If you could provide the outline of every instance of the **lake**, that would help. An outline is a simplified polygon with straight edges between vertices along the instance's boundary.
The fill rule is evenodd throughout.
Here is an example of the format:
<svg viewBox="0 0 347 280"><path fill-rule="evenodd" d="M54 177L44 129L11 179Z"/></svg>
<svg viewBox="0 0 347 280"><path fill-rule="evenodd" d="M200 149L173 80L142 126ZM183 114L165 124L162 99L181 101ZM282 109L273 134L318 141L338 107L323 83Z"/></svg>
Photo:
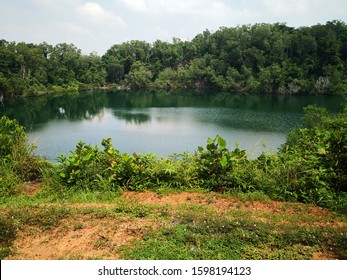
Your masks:
<svg viewBox="0 0 347 280"><path fill-rule="evenodd" d="M298 124L303 113L303 107L312 104L323 106L334 112L340 110L344 98L340 96L289 96L224 93L209 91L198 92L183 90L169 92L156 90L146 91L99 91L91 93L69 94L45 97L20 99L0 105L0 115L5 115L17 119L19 123L25 127L29 141L38 147L35 153L53 161L63 152L68 153L74 149L79 140L89 144L100 145L102 138L112 138L113 146L122 153L154 153L160 156L168 156L174 153L192 152L196 151L198 146L205 146L208 137L214 138L218 134L226 140L229 148L233 149L238 144L240 148L245 149L252 158L264 151L274 151L283 144L289 131Z"/></svg>

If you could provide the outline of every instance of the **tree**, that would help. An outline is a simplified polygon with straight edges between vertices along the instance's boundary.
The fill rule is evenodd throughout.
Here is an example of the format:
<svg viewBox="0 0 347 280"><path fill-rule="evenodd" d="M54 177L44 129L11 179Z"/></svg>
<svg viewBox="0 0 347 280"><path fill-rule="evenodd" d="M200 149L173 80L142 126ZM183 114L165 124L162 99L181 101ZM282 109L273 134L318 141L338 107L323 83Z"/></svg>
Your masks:
<svg viewBox="0 0 347 280"><path fill-rule="evenodd" d="M128 85L132 88L144 88L148 86L153 76L151 72L142 62L138 61L137 61L132 64L131 69L128 75L126 75L125 80Z"/></svg>
<svg viewBox="0 0 347 280"><path fill-rule="evenodd" d="M333 20L323 24L297 28L290 27L283 23L245 25L234 27L221 27L215 32L205 30L190 41L183 41L174 37L172 42L165 42L158 40L151 44L144 41L134 40L114 45L101 57L95 54L83 55L79 49L71 44L62 43L54 46L44 43L37 45L29 43L0 41L0 92L5 98L23 95L37 95L52 91L65 91L96 87L104 84L127 83L133 87L145 87L155 81L154 87L212 87L225 90L246 91L258 91L285 94L319 93L324 94L347 93L347 27L344 22Z"/></svg>

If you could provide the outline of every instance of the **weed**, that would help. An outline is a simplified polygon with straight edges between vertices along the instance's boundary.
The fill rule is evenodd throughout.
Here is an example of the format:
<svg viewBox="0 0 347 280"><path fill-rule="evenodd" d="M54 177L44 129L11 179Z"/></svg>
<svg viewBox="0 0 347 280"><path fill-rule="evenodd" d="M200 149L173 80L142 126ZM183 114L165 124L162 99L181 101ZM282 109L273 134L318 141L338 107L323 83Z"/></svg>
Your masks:
<svg viewBox="0 0 347 280"><path fill-rule="evenodd" d="M21 226L26 225L33 226L37 226L45 230L47 230L54 226L58 225L62 219L68 217L72 211L68 208L64 207L52 206L46 207L39 207L36 209L31 210L27 209L20 208L16 209L11 209L10 214L13 218L16 223Z"/></svg>
<svg viewBox="0 0 347 280"><path fill-rule="evenodd" d="M155 232L148 233L143 237L143 241L135 241L134 245L124 246L119 251L124 258L135 259L310 259L315 252L330 247L341 258L345 258L346 244L345 232L341 229L331 229L327 232L317 228L305 228L298 226L263 222L249 216L245 216L242 212L234 212L227 216L222 217L212 212L203 212L203 207L199 211L185 210L176 215L172 221Z"/></svg>
<svg viewBox="0 0 347 280"><path fill-rule="evenodd" d="M111 244L111 242L108 237L107 237L100 235L99 236L97 240L94 245L95 250L96 249L109 248Z"/></svg>
<svg viewBox="0 0 347 280"><path fill-rule="evenodd" d="M79 224L75 224L74 227L74 231L79 230L84 228L84 227L83 223L77 223Z"/></svg>
<svg viewBox="0 0 347 280"><path fill-rule="evenodd" d="M138 204L134 204L123 202L124 203L120 203L117 207L113 208L112 207L112 211L118 214L129 214L134 216L135 217L142 218L148 216L151 211L151 207L149 206Z"/></svg>
<svg viewBox="0 0 347 280"><path fill-rule="evenodd" d="M0 259L3 259L11 253L11 247L12 243L16 237L16 232L17 234L16 228L13 222L13 220L4 216L0 215Z"/></svg>
<svg viewBox="0 0 347 280"><path fill-rule="evenodd" d="M211 196L210 196L207 201L207 204L212 204L216 202L216 198Z"/></svg>
<svg viewBox="0 0 347 280"><path fill-rule="evenodd" d="M14 172L14 168L11 162L0 160L0 197L9 197L18 194L19 190L18 186L20 185L21 180L18 175Z"/></svg>
<svg viewBox="0 0 347 280"><path fill-rule="evenodd" d="M261 191L256 191L252 192L246 193L241 192L237 192L233 194L239 199L244 202L247 201L258 201L269 202L270 200L269 196L264 193Z"/></svg>
<svg viewBox="0 0 347 280"><path fill-rule="evenodd" d="M69 255L67 259L70 260L83 260L84 258L84 256L83 255L78 253L73 253L75 254L71 254L70 257ZM65 257L60 258L63 260L67 258Z"/></svg>

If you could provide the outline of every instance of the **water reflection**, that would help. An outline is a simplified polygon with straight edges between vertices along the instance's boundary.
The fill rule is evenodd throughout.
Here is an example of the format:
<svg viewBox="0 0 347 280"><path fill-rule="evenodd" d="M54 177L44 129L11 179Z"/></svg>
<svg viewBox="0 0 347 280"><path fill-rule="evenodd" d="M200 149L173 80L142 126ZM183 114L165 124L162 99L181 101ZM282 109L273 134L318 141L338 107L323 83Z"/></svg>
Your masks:
<svg viewBox="0 0 347 280"><path fill-rule="evenodd" d="M251 94L237 94L214 92L174 91L169 93L164 91L153 91L148 91L124 92L120 91L116 92L106 92L102 91L93 93L69 94L64 95L35 98L20 99L15 101L6 102L0 109L0 115L6 115L12 118L16 118L22 126L35 128L35 124L42 124L50 121L54 119L65 119L72 121L88 120L99 114L104 108L111 108L115 110L115 114L120 114L122 110L154 108L226 108L241 109L242 111L275 113L292 112L301 113L303 107L311 104L315 104L326 107L331 110L337 110L341 105L344 97L310 96L299 97L291 96L261 95ZM148 121L146 116L132 112L126 112L122 115L117 115L117 117L124 117L124 120L137 119L139 123ZM240 120L236 118L235 123L240 123Z"/></svg>
<svg viewBox="0 0 347 280"><path fill-rule="evenodd" d="M144 123L152 121L150 115L143 113L135 112L121 111L115 110L114 112L113 110L113 115L120 120L124 120L126 123L137 124L135 125L140 125Z"/></svg>
<svg viewBox="0 0 347 280"><path fill-rule="evenodd" d="M103 138L111 137L116 148L123 152L153 152L163 155L168 155L174 152L194 151L200 145L205 145L207 138L218 134L225 138L232 146L236 142L251 153L259 153L263 150L275 149L283 143L289 130L299 122L303 107L312 104L322 105L333 111L339 110L344 97L320 96L307 96L303 97L228 93L214 92L174 91L169 93L164 91L149 90L151 91L121 92L107 92L103 91L91 93L71 94L56 96L22 99L5 103L0 108L0 115L6 115L17 120L27 128L29 139L38 146L38 153L53 159L61 153L73 150L79 140L94 144L99 144ZM267 148L263 148L263 143L267 143Z"/></svg>
<svg viewBox="0 0 347 280"><path fill-rule="evenodd" d="M108 99L106 93L95 94L86 93L82 94L70 94L55 96L32 98L19 99L14 101L7 102L4 107L0 111L0 115L6 115L17 120L21 124L26 127L35 129L36 125L43 124L55 119L66 119L72 121L77 121L85 119L90 119L101 112L103 108L107 107L108 103Z"/></svg>

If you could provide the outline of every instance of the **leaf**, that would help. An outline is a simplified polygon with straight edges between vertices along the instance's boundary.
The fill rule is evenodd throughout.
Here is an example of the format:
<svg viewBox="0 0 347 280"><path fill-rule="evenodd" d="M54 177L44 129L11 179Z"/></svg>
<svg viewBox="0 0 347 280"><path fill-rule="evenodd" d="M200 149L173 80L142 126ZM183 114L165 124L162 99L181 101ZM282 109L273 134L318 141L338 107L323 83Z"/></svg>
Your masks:
<svg viewBox="0 0 347 280"><path fill-rule="evenodd" d="M93 154L87 154L87 155L83 157L83 161L85 161L85 162L90 160L90 159L92 155Z"/></svg>
<svg viewBox="0 0 347 280"><path fill-rule="evenodd" d="M217 146L213 143L209 144L206 146L206 147L208 151L215 151L217 148Z"/></svg>
<svg viewBox="0 0 347 280"><path fill-rule="evenodd" d="M208 145L214 144L215 140L211 138L208 138L207 142L207 146Z"/></svg>
<svg viewBox="0 0 347 280"><path fill-rule="evenodd" d="M220 160L220 165L221 163L222 168L226 168L228 164L228 160L226 156L224 155L223 155Z"/></svg>
<svg viewBox="0 0 347 280"><path fill-rule="evenodd" d="M326 152L325 148L321 147L319 147L318 150L318 154L323 155L327 154L326 153Z"/></svg>
<svg viewBox="0 0 347 280"><path fill-rule="evenodd" d="M226 141L221 137L217 135L217 137L216 137L218 141L218 143L220 147L221 151L222 150L226 149Z"/></svg>

